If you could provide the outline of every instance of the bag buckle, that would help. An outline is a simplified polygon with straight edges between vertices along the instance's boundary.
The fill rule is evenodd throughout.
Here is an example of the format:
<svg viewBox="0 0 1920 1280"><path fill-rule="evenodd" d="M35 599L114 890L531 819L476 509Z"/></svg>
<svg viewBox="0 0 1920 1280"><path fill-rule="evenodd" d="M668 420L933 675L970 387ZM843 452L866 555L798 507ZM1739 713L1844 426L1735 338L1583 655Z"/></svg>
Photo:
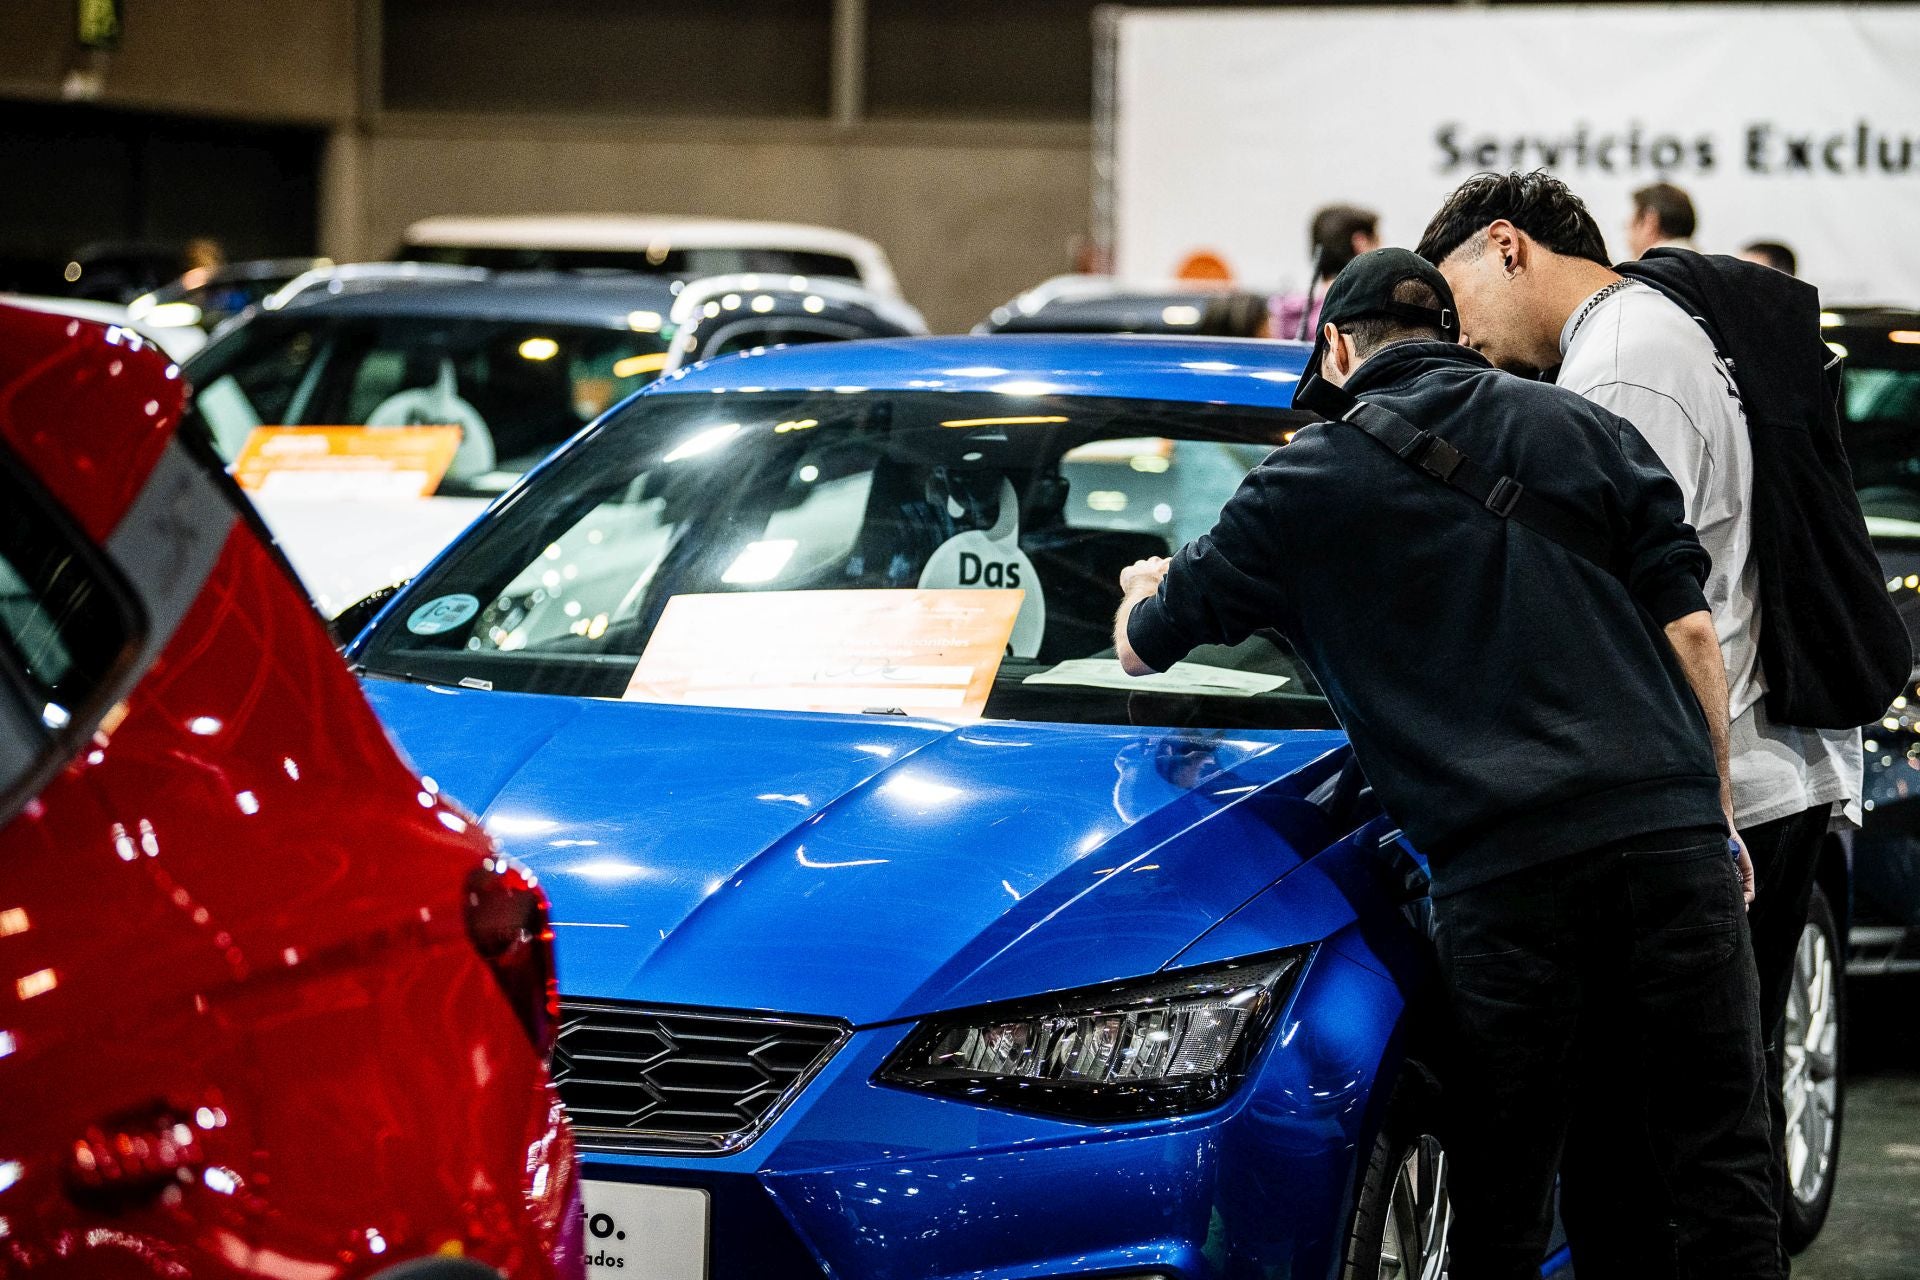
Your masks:
<svg viewBox="0 0 1920 1280"><path fill-rule="evenodd" d="M1423 432L1408 455L1411 461L1441 481L1448 481L1463 460L1463 455L1446 440L1429 432Z"/></svg>
<svg viewBox="0 0 1920 1280"><path fill-rule="evenodd" d="M1524 489L1522 485L1509 476L1501 476L1495 483L1484 504L1487 509L1502 518L1509 517Z"/></svg>

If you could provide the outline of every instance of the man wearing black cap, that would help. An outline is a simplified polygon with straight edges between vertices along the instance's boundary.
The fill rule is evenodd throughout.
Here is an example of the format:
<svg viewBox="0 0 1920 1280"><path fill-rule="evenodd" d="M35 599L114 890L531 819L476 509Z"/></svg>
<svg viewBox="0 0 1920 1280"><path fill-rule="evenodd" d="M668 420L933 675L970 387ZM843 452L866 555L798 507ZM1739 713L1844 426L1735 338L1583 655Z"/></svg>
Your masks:
<svg viewBox="0 0 1920 1280"><path fill-rule="evenodd" d="M1563 389L1502 374L1462 345L1446 279L1414 254L1387 248L1357 258L1331 286L1296 405L1327 415L1249 474L1209 535L1124 572L1115 651L1130 674L1166 669L1200 644L1234 644L1267 627L1283 632L1319 679L1384 807L1431 860L1438 951L1452 1015L1454 1274L1465 1280L1537 1276L1550 1230L1553 1177L1583 1071L1602 1061L1615 1089L1643 1090L1661 1135L1660 1170L1681 1213L1681 1258L1691 1276L1783 1276L1775 1249L1753 960L1738 940L1746 892L1727 817L1726 678L1702 586L1710 562L1682 517L1681 491L1631 424Z"/></svg>

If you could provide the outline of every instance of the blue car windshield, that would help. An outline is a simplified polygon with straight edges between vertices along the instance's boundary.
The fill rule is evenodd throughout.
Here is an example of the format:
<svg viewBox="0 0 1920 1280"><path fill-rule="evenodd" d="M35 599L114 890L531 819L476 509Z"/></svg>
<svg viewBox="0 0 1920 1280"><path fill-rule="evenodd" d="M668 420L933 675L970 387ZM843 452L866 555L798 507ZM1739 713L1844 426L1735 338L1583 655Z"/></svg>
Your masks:
<svg viewBox="0 0 1920 1280"><path fill-rule="evenodd" d="M843 603L905 607L964 589L996 589L1013 625L973 684L986 698L951 717L1231 728L1333 727L1334 719L1312 678L1277 632L1262 633L1235 647L1203 647L1167 675L1134 682L1118 669L1111 634L1122 569L1206 533L1247 472L1287 439L1302 417L1277 410L1139 400L943 392L850 391L643 396L577 442L489 515L412 588L357 650L370 674L502 690L591 697L647 697L636 674L676 598L725 596L738 629L702 642L734 667L776 664L795 647L786 622L813 592L892 591L888 598L833 597ZM698 673L674 701L699 703L726 673ZM793 705L743 699L737 690L710 700L727 705ZM850 714L890 709L848 704Z"/></svg>

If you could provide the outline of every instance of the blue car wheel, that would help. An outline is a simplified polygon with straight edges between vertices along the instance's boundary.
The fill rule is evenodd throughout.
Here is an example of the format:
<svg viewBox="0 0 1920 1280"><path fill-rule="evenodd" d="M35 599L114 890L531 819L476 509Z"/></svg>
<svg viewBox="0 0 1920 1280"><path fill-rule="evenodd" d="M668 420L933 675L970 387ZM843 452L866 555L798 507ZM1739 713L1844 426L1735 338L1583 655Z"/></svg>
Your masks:
<svg viewBox="0 0 1920 1280"><path fill-rule="evenodd" d="M1411 1076L1397 1087L1385 1120L1375 1140L1358 1193L1343 1280L1444 1280L1449 1274L1448 1236L1453 1218L1444 1145L1434 1133L1432 1093Z"/></svg>

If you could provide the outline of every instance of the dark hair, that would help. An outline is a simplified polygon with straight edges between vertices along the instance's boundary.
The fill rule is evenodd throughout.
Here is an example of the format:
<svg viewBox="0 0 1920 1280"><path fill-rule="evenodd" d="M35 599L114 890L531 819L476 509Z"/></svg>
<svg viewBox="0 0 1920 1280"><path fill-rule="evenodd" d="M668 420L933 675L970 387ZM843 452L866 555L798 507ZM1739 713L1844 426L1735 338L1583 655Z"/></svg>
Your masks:
<svg viewBox="0 0 1920 1280"><path fill-rule="evenodd" d="M1784 243L1772 241L1756 241L1745 246L1741 252L1759 257L1765 261L1767 265L1790 276L1797 274L1797 259L1792 249Z"/></svg>
<svg viewBox="0 0 1920 1280"><path fill-rule="evenodd" d="M1506 220L1552 253L1609 265L1604 240L1589 210L1567 185L1543 171L1527 173L1480 173L1466 180L1446 200L1426 228L1416 252L1431 263L1438 264L1495 221Z"/></svg>
<svg viewBox="0 0 1920 1280"><path fill-rule="evenodd" d="M1439 339L1444 336L1438 327L1414 323L1391 316L1370 316L1355 319L1335 327L1353 340L1357 357L1364 359L1386 346L1396 342L1418 339ZM1395 285L1391 297L1393 302L1439 311L1444 304L1431 285L1421 279L1407 278Z"/></svg>
<svg viewBox="0 0 1920 1280"><path fill-rule="evenodd" d="M1326 279L1335 276L1357 256L1352 241L1356 234L1377 235L1378 215L1373 211L1350 205L1334 205L1319 209L1311 221L1311 240L1321 276Z"/></svg>
<svg viewBox="0 0 1920 1280"><path fill-rule="evenodd" d="M1698 223L1692 201L1685 191L1673 184L1661 182L1636 190L1632 196L1636 217L1648 209L1654 210L1656 222L1662 236L1671 239L1683 239L1693 236Z"/></svg>

